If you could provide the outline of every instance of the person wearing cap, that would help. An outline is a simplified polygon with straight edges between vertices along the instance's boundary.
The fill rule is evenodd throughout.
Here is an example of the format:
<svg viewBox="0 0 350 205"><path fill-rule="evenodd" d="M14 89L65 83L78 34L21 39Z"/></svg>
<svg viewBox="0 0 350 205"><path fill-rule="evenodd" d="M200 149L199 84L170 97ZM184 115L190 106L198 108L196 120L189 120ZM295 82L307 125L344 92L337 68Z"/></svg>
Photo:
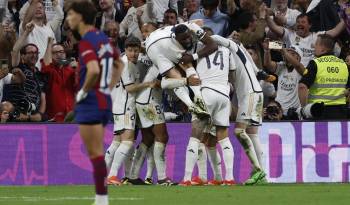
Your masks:
<svg viewBox="0 0 350 205"><path fill-rule="evenodd" d="M283 112L283 115L287 115L288 109L293 108L300 108L300 102L298 98L298 84L305 70L304 66L300 62L302 54L301 50L297 45L293 45L289 48L282 48L280 51L285 61L276 62L271 60L271 56L269 46L268 48L269 40L266 38L263 44L264 52L264 66L266 70L277 75L278 77L278 84L277 89L276 96L275 100L281 104Z"/></svg>
<svg viewBox="0 0 350 205"><path fill-rule="evenodd" d="M307 67L299 83L299 96L300 102L303 107L308 104L313 103L324 103L325 106L324 111L321 117L317 118L322 120L345 119L347 118L346 98L345 96L346 88L349 88L349 72L345 62L334 55L333 52L335 44L335 39L331 36L326 34L322 34L317 37L315 48L315 54L316 58L311 61Z"/></svg>

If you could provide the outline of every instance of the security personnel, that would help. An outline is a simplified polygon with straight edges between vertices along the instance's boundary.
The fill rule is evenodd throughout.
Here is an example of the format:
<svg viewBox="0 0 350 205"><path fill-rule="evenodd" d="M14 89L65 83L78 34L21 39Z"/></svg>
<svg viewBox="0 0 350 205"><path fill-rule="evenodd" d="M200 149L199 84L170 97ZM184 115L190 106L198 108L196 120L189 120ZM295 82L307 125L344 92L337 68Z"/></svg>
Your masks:
<svg viewBox="0 0 350 205"><path fill-rule="evenodd" d="M345 92L349 85L349 72L347 66L343 60L336 57L333 52L335 41L332 37L326 34L322 34L318 36L315 46L315 53L316 59L312 60L307 67L299 84L299 98L302 106L311 103L324 103L325 107L324 111L321 117L316 119L326 120L339 119L347 119L347 113Z"/></svg>

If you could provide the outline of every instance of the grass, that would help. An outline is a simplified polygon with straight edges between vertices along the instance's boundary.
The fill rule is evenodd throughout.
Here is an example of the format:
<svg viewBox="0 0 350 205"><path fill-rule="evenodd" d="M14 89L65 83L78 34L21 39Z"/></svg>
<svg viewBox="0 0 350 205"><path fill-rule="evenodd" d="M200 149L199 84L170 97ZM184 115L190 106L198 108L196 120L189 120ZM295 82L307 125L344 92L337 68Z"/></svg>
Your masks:
<svg viewBox="0 0 350 205"><path fill-rule="evenodd" d="M228 204L275 205L286 205L291 204L300 205L304 204L311 205L332 204L341 205L350 204L350 184L271 184L267 185L246 187L248 186L216 187L209 186L195 187L177 187L143 186L133 186L109 187L110 201L111 205L120 205L124 204L129 205L137 204L148 205L158 204L191 205L197 205L214 204L223 205ZM0 205L73 205L90 205L93 201L93 186L0 186Z"/></svg>

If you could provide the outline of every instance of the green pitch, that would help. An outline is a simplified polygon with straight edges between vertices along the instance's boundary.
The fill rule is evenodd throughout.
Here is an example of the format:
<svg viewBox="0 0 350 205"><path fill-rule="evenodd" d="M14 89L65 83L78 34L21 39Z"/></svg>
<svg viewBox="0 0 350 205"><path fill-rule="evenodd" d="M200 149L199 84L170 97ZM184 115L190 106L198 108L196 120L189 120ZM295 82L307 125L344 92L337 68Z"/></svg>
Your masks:
<svg viewBox="0 0 350 205"><path fill-rule="evenodd" d="M287 205L291 204L296 205L311 205L313 204L318 205L323 204L350 205L350 184L270 184L268 185L247 187L245 186L220 187L205 186L199 187L177 187L143 186L133 186L111 187L109 189L111 205L120 205L124 204L129 205L137 204L148 205L152 205L156 204L167 205L171 204L178 205L202 205L206 204L221 205L231 204L234 205L238 204L261 205ZM94 193L93 186L50 186L46 187L40 186L15 187L11 186L2 186L0 189L0 205L92 205Z"/></svg>

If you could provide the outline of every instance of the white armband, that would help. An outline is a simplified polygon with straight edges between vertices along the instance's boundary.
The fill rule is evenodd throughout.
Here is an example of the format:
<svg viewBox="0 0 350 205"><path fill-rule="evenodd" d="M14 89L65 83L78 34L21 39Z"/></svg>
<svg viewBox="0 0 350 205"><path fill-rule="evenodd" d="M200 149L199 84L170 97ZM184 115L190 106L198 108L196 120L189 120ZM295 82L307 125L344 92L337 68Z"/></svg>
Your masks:
<svg viewBox="0 0 350 205"><path fill-rule="evenodd" d="M195 54L192 54L193 60L196 60L194 61L198 60L199 57L197 53L193 53Z"/></svg>

